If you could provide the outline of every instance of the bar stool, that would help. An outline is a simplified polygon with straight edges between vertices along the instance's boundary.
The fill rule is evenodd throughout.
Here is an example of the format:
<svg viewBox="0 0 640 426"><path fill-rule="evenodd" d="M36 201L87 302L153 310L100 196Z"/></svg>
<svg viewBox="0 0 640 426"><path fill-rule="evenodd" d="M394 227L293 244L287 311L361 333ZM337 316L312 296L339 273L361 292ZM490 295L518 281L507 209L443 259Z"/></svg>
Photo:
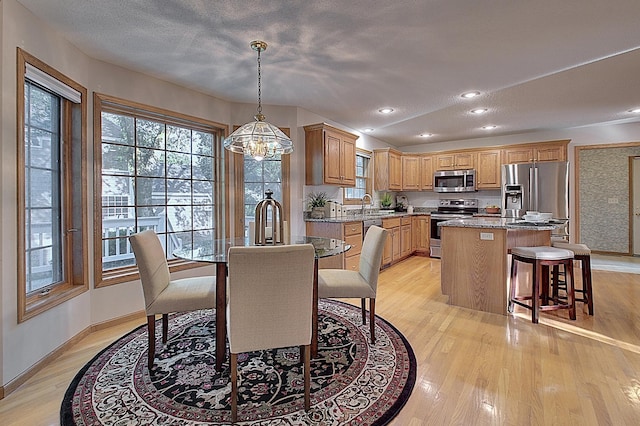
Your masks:
<svg viewBox="0 0 640 426"><path fill-rule="evenodd" d="M566 242L551 242L553 247L574 251L574 259L581 262L582 278L582 288L575 288L574 291L582 294L582 298L576 297L576 301L586 303L589 315L594 315L592 281L590 256L591 250L584 244L573 244ZM559 280L559 266L554 266L553 271L553 279L552 284L554 297L558 297L557 293L560 288L566 290L566 283Z"/></svg>
<svg viewBox="0 0 640 426"><path fill-rule="evenodd" d="M538 323L539 310L547 310L568 309L570 320L576 320L573 269L574 253L569 250L547 246L537 246L533 247L512 247L511 283L508 311L513 313L514 303L532 310L532 323ZM549 266L565 265L568 299L565 304L556 299L554 305L549 305ZM516 296L517 268L518 262L533 264L533 286L531 296ZM542 292L542 306L539 298ZM532 301L531 304L524 303L528 300Z"/></svg>

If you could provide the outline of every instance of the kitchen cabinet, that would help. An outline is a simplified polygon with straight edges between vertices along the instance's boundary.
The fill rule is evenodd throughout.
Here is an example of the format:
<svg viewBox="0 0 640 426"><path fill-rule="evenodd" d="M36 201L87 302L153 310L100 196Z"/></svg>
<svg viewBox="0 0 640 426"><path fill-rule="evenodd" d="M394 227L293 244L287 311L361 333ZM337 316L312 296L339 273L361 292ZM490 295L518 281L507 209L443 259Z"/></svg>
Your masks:
<svg viewBox="0 0 640 426"><path fill-rule="evenodd" d="M511 146L502 149L502 164L527 163L531 162L558 161L566 161L567 155L567 147L569 140L563 141L555 141L543 143L531 144L527 144Z"/></svg>
<svg viewBox="0 0 640 426"><path fill-rule="evenodd" d="M501 185L501 151L498 149L491 150L479 151L477 154L477 160L476 183L477 189L499 189Z"/></svg>
<svg viewBox="0 0 640 426"><path fill-rule="evenodd" d="M425 190L433 190L433 155L424 155L424 154L420 156L420 163L421 185L420 189Z"/></svg>
<svg viewBox="0 0 640 426"><path fill-rule="evenodd" d="M430 249L430 216L428 215L412 216L412 244L414 252L419 255L429 255Z"/></svg>
<svg viewBox="0 0 640 426"><path fill-rule="evenodd" d="M357 136L324 123L304 127L305 133L305 184L310 185L337 185L343 187L355 187L356 142Z"/></svg>
<svg viewBox="0 0 640 426"><path fill-rule="evenodd" d="M390 218L388 219L383 219L383 228L387 230L389 233L385 242L382 264L385 265L389 265L396 260L400 258L400 248L401 250L400 241L401 237L400 228L400 218Z"/></svg>
<svg viewBox="0 0 640 426"><path fill-rule="evenodd" d="M444 153L435 155L436 166L436 170L452 170L471 169L475 168L475 164L476 152L454 152L450 153Z"/></svg>
<svg viewBox="0 0 640 426"><path fill-rule="evenodd" d="M402 180L402 190L407 191L416 191L421 189L420 174L420 165L421 155L404 154L401 158L402 162L401 172Z"/></svg>
<svg viewBox="0 0 640 426"><path fill-rule="evenodd" d="M378 150L374 150L374 186L375 190L379 191L383 190L396 191L402 190L402 152L391 149L380 149Z"/></svg>
<svg viewBox="0 0 640 426"><path fill-rule="evenodd" d="M411 216L402 217L400 221L400 258L404 258L410 256L412 252L412 225Z"/></svg>
<svg viewBox="0 0 640 426"><path fill-rule="evenodd" d="M362 221L356 221L340 223L336 222L319 222L311 221L306 223L306 235L318 236L343 240L352 247L344 254L318 259L318 265L320 269L343 269L358 270L363 238Z"/></svg>

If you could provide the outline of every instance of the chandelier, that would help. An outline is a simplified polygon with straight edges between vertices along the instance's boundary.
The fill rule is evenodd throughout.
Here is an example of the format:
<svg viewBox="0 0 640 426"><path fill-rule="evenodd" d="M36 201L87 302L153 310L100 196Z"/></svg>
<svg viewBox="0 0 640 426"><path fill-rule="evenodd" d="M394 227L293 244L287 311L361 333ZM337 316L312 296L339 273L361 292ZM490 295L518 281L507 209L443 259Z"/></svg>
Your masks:
<svg viewBox="0 0 640 426"><path fill-rule="evenodd" d="M244 124L224 139L224 147L233 152L253 157L257 161L293 152L293 144L290 138L285 135L280 129L264 120L266 117L262 114L261 97L261 64L260 55L267 47L267 42L257 40L250 43L251 48L257 52L258 78L258 102L257 113L254 117L255 121Z"/></svg>

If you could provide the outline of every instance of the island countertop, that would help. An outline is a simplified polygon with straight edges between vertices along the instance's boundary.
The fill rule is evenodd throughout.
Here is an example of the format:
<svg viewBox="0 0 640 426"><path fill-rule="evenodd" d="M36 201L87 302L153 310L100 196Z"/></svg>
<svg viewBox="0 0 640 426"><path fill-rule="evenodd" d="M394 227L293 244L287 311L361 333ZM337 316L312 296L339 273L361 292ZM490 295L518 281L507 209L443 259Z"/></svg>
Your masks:
<svg viewBox="0 0 640 426"><path fill-rule="evenodd" d="M454 219L438 223L438 226L447 227L481 228L492 229L516 229L534 231L551 231L562 228L566 225L566 221L554 220L544 223L535 223L527 222L521 219L511 218L483 217L475 217L467 219Z"/></svg>

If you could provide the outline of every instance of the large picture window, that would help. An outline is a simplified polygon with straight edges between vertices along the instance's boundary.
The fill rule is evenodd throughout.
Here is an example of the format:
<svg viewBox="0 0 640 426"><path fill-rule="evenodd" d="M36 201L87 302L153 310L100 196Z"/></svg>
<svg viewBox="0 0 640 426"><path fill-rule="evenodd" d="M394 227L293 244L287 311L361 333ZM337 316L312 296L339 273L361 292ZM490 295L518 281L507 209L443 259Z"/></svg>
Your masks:
<svg viewBox="0 0 640 426"><path fill-rule="evenodd" d="M173 251L201 239L219 238L222 234L219 203L216 197L220 193L218 174L222 129L214 125L192 120L186 117L119 100L108 99L98 94L96 103L100 110L100 174L99 178L100 232L95 238L100 244L96 248L102 284L120 282L125 277L135 272L135 261L128 238L131 234L152 228L157 233L162 243L168 260L173 260Z"/></svg>
<svg viewBox="0 0 640 426"><path fill-rule="evenodd" d="M84 151L86 138L86 89L27 53L18 48L18 195L18 321L23 321L88 289L87 275L86 224L86 200Z"/></svg>

